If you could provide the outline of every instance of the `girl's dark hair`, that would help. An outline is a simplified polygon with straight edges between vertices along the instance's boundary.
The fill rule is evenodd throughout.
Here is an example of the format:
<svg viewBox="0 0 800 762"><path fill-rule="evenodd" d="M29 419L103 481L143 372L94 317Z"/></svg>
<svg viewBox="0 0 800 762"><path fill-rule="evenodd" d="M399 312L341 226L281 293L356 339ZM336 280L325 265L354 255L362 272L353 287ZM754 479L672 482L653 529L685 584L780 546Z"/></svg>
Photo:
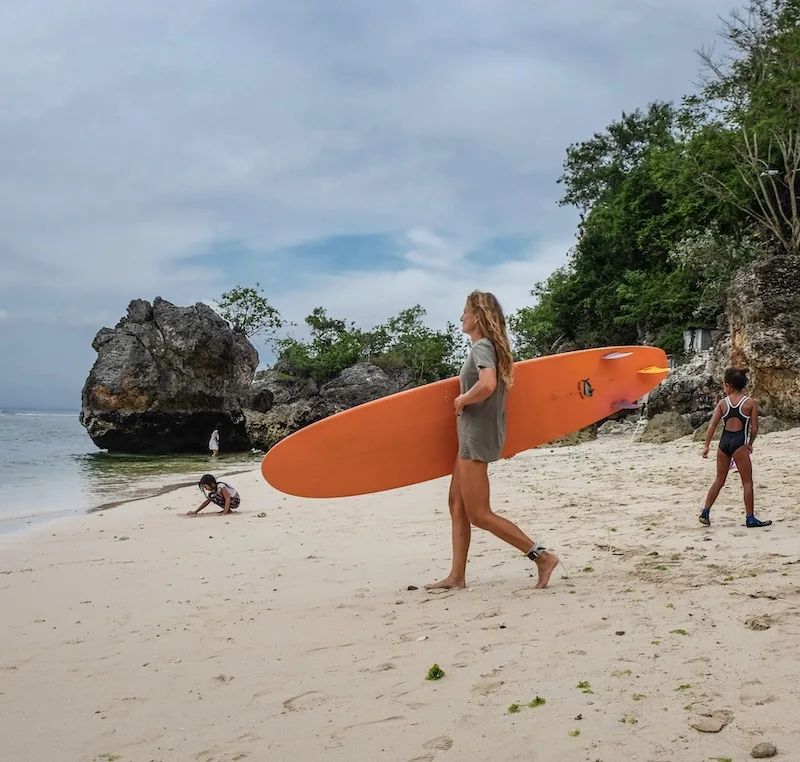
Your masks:
<svg viewBox="0 0 800 762"><path fill-rule="evenodd" d="M214 476L210 474L206 474L201 477L198 485L201 490L203 489L203 486L207 486L214 490L215 490L217 486L217 482Z"/></svg>
<svg viewBox="0 0 800 762"><path fill-rule="evenodd" d="M725 370L724 381L735 390L740 392L747 386L747 379L746 370L732 367Z"/></svg>

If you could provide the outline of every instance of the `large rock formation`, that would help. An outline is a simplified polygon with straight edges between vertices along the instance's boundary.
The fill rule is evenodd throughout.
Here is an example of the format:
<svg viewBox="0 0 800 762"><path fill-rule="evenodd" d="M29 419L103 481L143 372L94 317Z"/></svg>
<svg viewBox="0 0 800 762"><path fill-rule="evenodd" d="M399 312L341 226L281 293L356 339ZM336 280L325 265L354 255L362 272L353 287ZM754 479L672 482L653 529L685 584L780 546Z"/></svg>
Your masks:
<svg viewBox="0 0 800 762"><path fill-rule="evenodd" d="M190 307L178 307L158 297L152 303L142 300L130 301L126 315L113 329L102 328L92 344L98 355L83 389L80 420L97 446L114 452L143 453L204 452L214 426L221 424L221 452L250 449L242 408L251 395L251 385L258 362L257 352L245 336L233 332L225 321L202 302Z"/></svg>
<svg viewBox="0 0 800 762"><path fill-rule="evenodd" d="M722 382L725 369L731 365L748 369L749 382L748 393L758 400L763 414L775 416L786 421L800 421L800 256L779 255L750 265L736 274L728 293L726 312L721 324L722 336L713 348L694 357L691 362L674 370L649 396L648 416L670 411L681 413L695 429L710 419L715 405L723 395Z"/></svg>
<svg viewBox="0 0 800 762"><path fill-rule="evenodd" d="M676 412L665 412L657 415L648 421L645 429L639 437L639 442L661 444L670 442L693 433L692 427L685 417Z"/></svg>
<svg viewBox="0 0 800 762"><path fill-rule="evenodd" d="M412 374L405 368L385 370L372 364L362 363L346 369L335 378L319 387L311 380L297 378L278 368L258 373L254 382L249 406L245 411L247 433L253 446L267 450L292 433L319 420L352 407L410 388L413 384Z"/></svg>
<svg viewBox="0 0 800 762"><path fill-rule="evenodd" d="M647 408L648 418L669 412L682 414L694 429L710 419L722 392L721 380L715 376L717 363L711 354L711 350L707 350L693 357L689 363L677 367L649 394Z"/></svg>
<svg viewBox="0 0 800 762"><path fill-rule="evenodd" d="M800 421L800 256L781 255L755 263L739 272L734 279L728 295L726 311L727 321L727 336L715 346L712 352L715 376L721 380L725 368L730 365L749 368L749 393L758 400L763 412L785 420Z"/></svg>

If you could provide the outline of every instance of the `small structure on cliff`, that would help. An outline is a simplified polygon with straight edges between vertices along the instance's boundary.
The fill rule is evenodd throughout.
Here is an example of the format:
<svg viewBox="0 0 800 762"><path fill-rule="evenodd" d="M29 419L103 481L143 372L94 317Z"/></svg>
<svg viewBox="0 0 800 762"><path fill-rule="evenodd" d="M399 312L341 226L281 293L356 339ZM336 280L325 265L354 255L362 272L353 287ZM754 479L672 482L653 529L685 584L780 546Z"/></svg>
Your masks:
<svg viewBox="0 0 800 762"><path fill-rule="evenodd" d="M711 349L713 345L713 332L711 328L703 327L694 327L686 330L683 335L684 345L684 353L688 355L693 354Z"/></svg>

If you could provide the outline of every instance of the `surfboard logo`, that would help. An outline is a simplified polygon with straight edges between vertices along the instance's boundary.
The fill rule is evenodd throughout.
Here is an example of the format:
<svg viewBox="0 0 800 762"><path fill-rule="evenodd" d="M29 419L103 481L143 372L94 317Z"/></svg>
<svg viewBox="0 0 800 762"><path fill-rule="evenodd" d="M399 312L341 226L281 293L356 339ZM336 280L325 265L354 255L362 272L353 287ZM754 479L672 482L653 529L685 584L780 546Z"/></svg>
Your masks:
<svg viewBox="0 0 800 762"><path fill-rule="evenodd" d="M578 386L578 390L581 397L582 398L592 397L594 390L588 378L579 382Z"/></svg>

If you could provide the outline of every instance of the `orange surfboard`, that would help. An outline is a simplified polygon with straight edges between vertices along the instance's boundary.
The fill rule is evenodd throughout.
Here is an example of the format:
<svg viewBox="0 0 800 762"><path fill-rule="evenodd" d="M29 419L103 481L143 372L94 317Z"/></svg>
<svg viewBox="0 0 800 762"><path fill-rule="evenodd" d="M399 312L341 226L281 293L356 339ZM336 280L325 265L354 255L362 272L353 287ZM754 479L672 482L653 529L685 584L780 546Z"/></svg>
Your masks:
<svg viewBox="0 0 800 762"><path fill-rule="evenodd" d="M316 422L283 439L265 454L261 466L263 478L280 492L301 497L324 498L360 495L388 490L451 475L458 452L454 399L459 393L459 380L455 377L375 400ZM656 347L629 346L590 349L542 357L515 363L515 382L508 393L506 407L506 440L502 457L508 457L570 434L627 407L657 386L668 375L666 352Z"/></svg>

